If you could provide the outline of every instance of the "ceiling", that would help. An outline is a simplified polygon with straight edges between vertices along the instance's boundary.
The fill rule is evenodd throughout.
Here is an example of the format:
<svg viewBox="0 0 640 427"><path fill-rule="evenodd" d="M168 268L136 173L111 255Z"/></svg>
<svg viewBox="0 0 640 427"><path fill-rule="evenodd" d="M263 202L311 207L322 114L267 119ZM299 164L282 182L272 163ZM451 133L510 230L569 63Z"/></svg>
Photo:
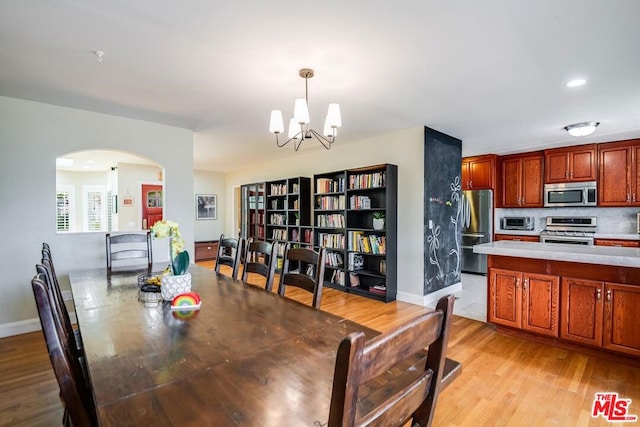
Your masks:
<svg viewBox="0 0 640 427"><path fill-rule="evenodd" d="M309 82L311 125L321 131L328 102L340 102L343 124L335 144L345 144L399 129L426 125L463 140L463 154L506 153L563 145L608 141L640 136L640 24L640 0L541 0L537 1L511 0L397 0L254 1L166 0L3 0L0 4L0 96L13 97L178 126L195 131L194 167L224 172L285 155L296 156L292 148L278 149L268 127L270 109L282 109L285 119L292 115L294 98L304 96L304 80L297 75L301 67L313 68L316 74ZM593 136L577 139L567 135L562 126L593 119L602 122ZM588 81L580 88L566 88L565 83L580 76ZM96 50L104 51L103 62L97 62Z"/></svg>

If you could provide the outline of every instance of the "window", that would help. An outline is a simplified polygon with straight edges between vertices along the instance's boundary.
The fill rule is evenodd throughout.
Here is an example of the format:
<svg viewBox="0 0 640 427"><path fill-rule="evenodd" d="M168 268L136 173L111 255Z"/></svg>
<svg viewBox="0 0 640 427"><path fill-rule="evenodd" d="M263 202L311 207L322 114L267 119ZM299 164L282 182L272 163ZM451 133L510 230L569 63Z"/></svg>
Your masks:
<svg viewBox="0 0 640 427"><path fill-rule="evenodd" d="M74 187L70 185L61 185L57 187L56 196L56 228L58 232L74 232L74 220L73 215L75 206Z"/></svg>
<svg viewBox="0 0 640 427"><path fill-rule="evenodd" d="M96 231L107 231L106 198L106 193L105 186L97 185L83 186L84 206L83 205L84 214L84 222L83 226L85 231L91 232Z"/></svg>

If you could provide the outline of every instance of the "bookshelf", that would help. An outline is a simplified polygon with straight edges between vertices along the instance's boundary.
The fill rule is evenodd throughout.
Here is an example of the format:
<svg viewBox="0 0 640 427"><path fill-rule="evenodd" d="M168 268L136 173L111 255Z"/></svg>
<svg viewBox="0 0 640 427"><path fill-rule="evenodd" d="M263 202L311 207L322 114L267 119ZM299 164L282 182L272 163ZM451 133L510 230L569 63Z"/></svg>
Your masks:
<svg viewBox="0 0 640 427"><path fill-rule="evenodd" d="M265 182L258 183L246 184L241 186L241 237L248 239L252 238L260 240L264 240L266 235L265 224L265 217L266 213L265 206Z"/></svg>
<svg viewBox="0 0 640 427"><path fill-rule="evenodd" d="M325 286L387 302L395 300L397 291L397 165L382 164L371 166L314 175L314 237L316 245L325 247L327 251L327 264L325 268ZM384 217L384 225L379 229L374 228L374 214Z"/></svg>
<svg viewBox="0 0 640 427"><path fill-rule="evenodd" d="M266 182L266 241L295 242L301 245L313 246L310 211L311 181L309 177L295 177ZM279 245L278 257L284 256L284 245Z"/></svg>

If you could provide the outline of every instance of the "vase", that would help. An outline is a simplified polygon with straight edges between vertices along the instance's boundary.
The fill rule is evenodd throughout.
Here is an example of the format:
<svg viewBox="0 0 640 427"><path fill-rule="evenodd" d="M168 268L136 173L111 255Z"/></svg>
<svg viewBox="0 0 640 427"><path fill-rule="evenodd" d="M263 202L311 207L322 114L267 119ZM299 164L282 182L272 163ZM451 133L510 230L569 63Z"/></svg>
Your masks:
<svg viewBox="0 0 640 427"><path fill-rule="evenodd" d="M161 292L163 300L167 301L171 301L176 296L182 293L189 292L191 291L191 276L188 271L185 275L172 275L162 276L161 283L162 281Z"/></svg>
<svg viewBox="0 0 640 427"><path fill-rule="evenodd" d="M373 229L378 230L382 230L384 227L384 219L382 218L374 218L373 221Z"/></svg>

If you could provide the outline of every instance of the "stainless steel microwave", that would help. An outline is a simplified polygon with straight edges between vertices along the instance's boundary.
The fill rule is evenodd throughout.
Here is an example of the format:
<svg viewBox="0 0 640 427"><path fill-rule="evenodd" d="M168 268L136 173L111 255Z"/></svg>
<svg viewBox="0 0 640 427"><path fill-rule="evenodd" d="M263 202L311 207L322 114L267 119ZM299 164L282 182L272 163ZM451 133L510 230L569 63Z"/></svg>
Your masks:
<svg viewBox="0 0 640 427"><path fill-rule="evenodd" d="M534 217L502 217L500 220L501 230L534 230L535 219Z"/></svg>
<svg viewBox="0 0 640 427"><path fill-rule="evenodd" d="M597 185L596 181L590 181L586 182L565 183L557 184L544 184L544 207L580 207L597 206Z"/></svg>

